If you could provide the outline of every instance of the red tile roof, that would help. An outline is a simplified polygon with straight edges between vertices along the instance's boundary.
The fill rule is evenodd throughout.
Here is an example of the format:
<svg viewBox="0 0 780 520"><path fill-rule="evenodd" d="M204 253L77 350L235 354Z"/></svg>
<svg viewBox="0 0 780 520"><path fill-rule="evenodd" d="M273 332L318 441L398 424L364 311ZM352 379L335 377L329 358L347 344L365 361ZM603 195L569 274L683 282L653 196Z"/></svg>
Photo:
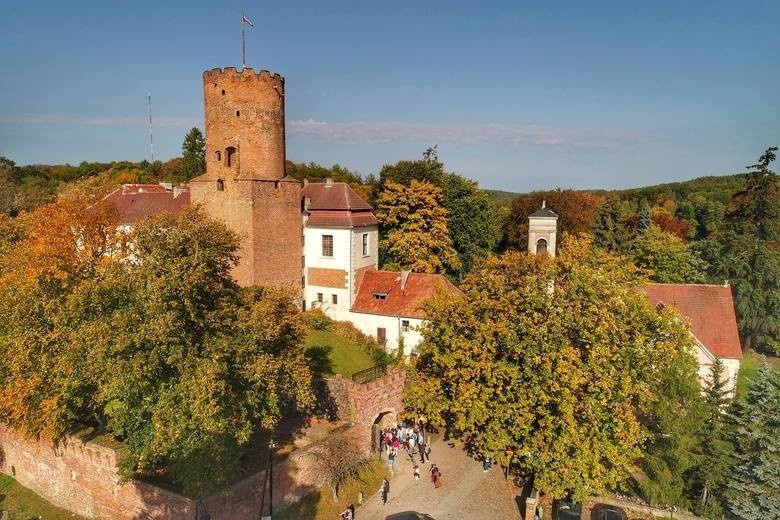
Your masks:
<svg viewBox="0 0 780 520"><path fill-rule="evenodd" d="M302 196L309 200L307 208L309 215L306 226L315 227L362 227L374 225L378 225L378 221L372 212L373 208L365 201L346 183L310 183L302 188Z"/></svg>
<svg viewBox="0 0 780 520"><path fill-rule="evenodd" d="M309 210L366 210L370 211L374 209L356 193L348 184L340 182L335 182L331 183L309 183L302 188L302 195L310 199Z"/></svg>
<svg viewBox="0 0 780 520"><path fill-rule="evenodd" d="M190 194L186 188L176 188L176 191L168 190L163 186L155 184L124 184L105 197L103 201L114 204L119 214L123 224L132 224L148 216L165 211L177 214L190 203Z"/></svg>
<svg viewBox="0 0 780 520"><path fill-rule="evenodd" d="M661 303L672 306L678 310L681 315L689 319L692 332L701 343L714 355L722 358L741 359L742 355L731 291L730 286L691 284L650 284L642 290L654 305Z"/></svg>
<svg viewBox="0 0 780 520"><path fill-rule="evenodd" d="M445 294L460 294L460 290L440 274L415 273L409 273L405 287L401 289L401 272L369 270L359 273L357 294L351 310L355 312L417 318L424 318L424 314L420 308L423 302L436 296L439 291ZM386 295L385 299L376 299L375 294Z"/></svg>

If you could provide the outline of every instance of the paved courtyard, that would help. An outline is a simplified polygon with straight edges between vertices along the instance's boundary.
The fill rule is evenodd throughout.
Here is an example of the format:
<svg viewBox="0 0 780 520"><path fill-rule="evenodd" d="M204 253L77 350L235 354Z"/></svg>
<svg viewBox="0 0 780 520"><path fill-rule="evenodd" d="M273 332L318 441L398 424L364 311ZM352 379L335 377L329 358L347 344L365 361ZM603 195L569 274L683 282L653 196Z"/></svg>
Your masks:
<svg viewBox="0 0 780 520"><path fill-rule="evenodd" d="M422 480L416 485L413 476L413 466L404 452L400 451L394 467L394 476L390 482L390 490L388 502L384 507L378 494L373 494L356 513L356 520L383 520L387 515L408 511L428 514L436 520L474 519L489 518L505 520L513 520L521 518L510 483L504 480L502 470L496 467L484 474L481 463L469 457L461 447L451 447L439 440L432 447L432 462L437 464L442 474L442 487L435 490L429 479L430 462L420 466Z"/></svg>

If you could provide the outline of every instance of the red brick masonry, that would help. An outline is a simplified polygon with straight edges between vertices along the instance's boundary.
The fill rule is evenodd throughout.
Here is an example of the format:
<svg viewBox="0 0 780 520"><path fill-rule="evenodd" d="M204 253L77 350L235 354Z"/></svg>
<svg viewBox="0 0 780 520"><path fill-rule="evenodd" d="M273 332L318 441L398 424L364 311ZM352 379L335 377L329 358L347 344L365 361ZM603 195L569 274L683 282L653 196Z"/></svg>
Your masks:
<svg viewBox="0 0 780 520"><path fill-rule="evenodd" d="M55 504L87 518L126 520L193 520L197 501L149 484L135 481L120 484L116 468L116 453L110 448L68 436L56 447L45 441L26 438L0 424L0 471L15 477L18 482ZM364 440L367 450L370 442L371 425L379 414L386 413L395 417L401 410L405 371L392 367L384 377L365 384L343 380L354 425L350 433ZM274 505L280 508L317 489L320 484L317 476L309 469L305 455L306 447L274 460ZM260 492L265 474L261 472L252 475L232 486L229 494L209 497L202 502L213 520L244 520L258 517Z"/></svg>

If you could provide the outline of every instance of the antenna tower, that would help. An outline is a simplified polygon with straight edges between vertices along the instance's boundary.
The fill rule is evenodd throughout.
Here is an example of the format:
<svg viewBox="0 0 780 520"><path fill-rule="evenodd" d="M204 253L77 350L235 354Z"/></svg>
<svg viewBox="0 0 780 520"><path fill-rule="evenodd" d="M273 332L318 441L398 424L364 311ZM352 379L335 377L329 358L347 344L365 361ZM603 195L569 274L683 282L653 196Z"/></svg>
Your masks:
<svg viewBox="0 0 780 520"><path fill-rule="evenodd" d="M154 154L153 135L152 112L151 95L151 91L148 91L148 123L150 144L150 148L151 162L154 163Z"/></svg>

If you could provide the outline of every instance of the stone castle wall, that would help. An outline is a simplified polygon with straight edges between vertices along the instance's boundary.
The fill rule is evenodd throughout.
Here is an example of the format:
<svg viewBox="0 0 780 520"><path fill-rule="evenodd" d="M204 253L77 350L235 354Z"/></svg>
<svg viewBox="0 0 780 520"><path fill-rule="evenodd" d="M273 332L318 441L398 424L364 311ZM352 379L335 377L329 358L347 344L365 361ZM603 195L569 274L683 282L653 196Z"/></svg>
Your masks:
<svg viewBox="0 0 780 520"><path fill-rule="evenodd" d="M57 447L46 441L27 438L0 424L0 471L13 476L20 483L55 504L87 518L125 520L193 520L199 503L195 500L143 482L135 481L120 483L116 467L117 454L110 448L72 437L65 437ZM402 396L405 374L404 369L390 368L385 376L363 385L338 377L324 385L337 395L339 414L349 416L353 424L344 434L357 439L368 452L371 440L371 425L381 413L393 418L402 410ZM312 469L305 447L286 455L280 455L274 458L274 509L278 510L317 489L321 484L319 477ZM201 503L213 520L242 520L259 517L260 497L265 476L264 472L257 472L234 484L228 493L205 498Z"/></svg>

